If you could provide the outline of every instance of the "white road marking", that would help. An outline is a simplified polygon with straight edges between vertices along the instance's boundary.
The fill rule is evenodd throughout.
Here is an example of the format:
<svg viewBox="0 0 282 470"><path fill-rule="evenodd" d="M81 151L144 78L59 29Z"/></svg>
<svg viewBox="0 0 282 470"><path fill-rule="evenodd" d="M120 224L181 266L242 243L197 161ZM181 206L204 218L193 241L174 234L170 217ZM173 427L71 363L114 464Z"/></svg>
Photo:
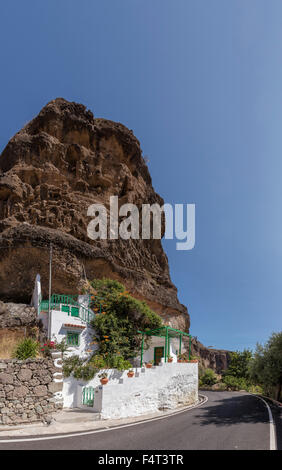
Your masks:
<svg viewBox="0 0 282 470"><path fill-rule="evenodd" d="M133 426L158 420L164 419L183 413L187 411L201 406L208 401L208 397L204 395L200 395L205 398L201 403L194 405L189 406L182 410L169 414L165 416L157 417L144 420L133 423L101 429L96 430L92 431L81 432L69 434L49 436L45 437L28 438L10 439L6 439L0 440L0 443L6 443L26 442L39 441L59 439L89 435L97 433L106 432Z"/></svg>
<svg viewBox="0 0 282 470"><path fill-rule="evenodd" d="M270 407L266 401L261 397L257 395L251 394L251 395L256 397L263 401L268 410L270 427L270 450L277 450L277 445L275 428L275 424L273 418L272 412Z"/></svg>

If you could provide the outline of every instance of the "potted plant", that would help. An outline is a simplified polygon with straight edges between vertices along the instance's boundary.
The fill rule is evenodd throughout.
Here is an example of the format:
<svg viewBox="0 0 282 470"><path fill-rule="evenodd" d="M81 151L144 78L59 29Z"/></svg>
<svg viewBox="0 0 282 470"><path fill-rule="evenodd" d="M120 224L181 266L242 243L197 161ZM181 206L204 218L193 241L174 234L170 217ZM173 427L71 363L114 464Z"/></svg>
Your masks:
<svg viewBox="0 0 282 470"><path fill-rule="evenodd" d="M153 362L151 361L149 361L145 363L146 368L152 368Z"/></svg>
<svg viewBox="0 0 282 470"><path fill-rule="evenodd" d="M192 363L198 363L198 357L196 356L191 356L189 361L187 362Z"/></svg>
<svg viewBox="0 0 282 470"><path fill-rule="evenodd" d="M173 362L173 358L170 356L168 356L168 362L171 363Z"/></svg>
<svg viewBox="0 0 282 470"><path fill-rule="evenodd" d="M97 376L100 378L100 381L102 385L106 385L107 384L109 380L108 378L108 374L105 372L102 373Z"/></svg>
<svg viewBox="0 0 282 470"><path fill-rule="evenodd" d="M128 377L131 378L129 377L134 377L134 373L133 369L130 369L127 374Z"/></svg>
<svg viewBox="0 0 282 470"><path fill-rule="evenodd" d="M177 356L177 361L178 363L182 363L183 362L182 359L182 355L181 354Z"/></svg>

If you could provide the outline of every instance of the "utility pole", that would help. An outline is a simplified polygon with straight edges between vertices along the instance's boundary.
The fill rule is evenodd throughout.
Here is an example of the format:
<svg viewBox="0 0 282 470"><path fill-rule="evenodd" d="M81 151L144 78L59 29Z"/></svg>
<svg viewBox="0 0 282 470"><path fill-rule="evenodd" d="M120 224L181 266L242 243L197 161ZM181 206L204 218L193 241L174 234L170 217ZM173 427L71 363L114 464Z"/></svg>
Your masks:
<svg viewBox="0 0 282 470"><path fill-rule="evenodd" d="M51 298L52 280L52 255L53 249L51 241L50 243L49 264L49 294L48 313L48 338L50 341L51 337Z"/></svg>

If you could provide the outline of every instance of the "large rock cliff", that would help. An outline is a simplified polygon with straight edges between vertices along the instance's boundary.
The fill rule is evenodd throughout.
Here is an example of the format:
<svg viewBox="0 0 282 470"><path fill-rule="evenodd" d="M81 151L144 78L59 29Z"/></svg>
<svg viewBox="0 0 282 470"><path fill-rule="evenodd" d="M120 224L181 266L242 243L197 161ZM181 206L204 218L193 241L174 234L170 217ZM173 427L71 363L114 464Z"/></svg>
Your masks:
<svg viewBox="0 0 282 470"><path fill-rule="evenodd" d="M91 219L87 215L87 208L94 203L101 203L108 207L110 195L119 196L119 203L134 203L140 208L143 203L163 203L161 197L154 191L149 172L143 157L139 142L132 132L120 123L95 118L85 106L59 98L47 104L40 113L10 140L0 157L0 300L29 303L36 274L40 272L45 299L48 293L49 245L53 245L53 267L52 292L69 294L78 293L85 279L108 277L121 280L135 297L143 299L172 326L188 331L190 323L186 307L179 303L176 288L171 282L167 258L162 248L161 240L102 240L92 241L87 235L87 226Z"/></svg>

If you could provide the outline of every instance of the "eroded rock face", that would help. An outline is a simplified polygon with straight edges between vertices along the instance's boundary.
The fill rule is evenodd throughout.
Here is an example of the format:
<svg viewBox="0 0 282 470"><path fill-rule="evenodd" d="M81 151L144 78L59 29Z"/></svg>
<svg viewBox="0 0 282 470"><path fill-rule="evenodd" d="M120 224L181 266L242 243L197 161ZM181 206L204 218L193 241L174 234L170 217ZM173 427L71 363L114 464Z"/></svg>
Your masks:
<svg viewBox="0 0 282 470"><path fill-rule="evenodd" d="M107 240L91 241L87 236L87 226L90 221L86 210L92 203L101 203L108 206L110 194L118 196L120 203L135 203L139 208L143 204L163 203L161 197L154 191L149 173L138 141L131 131L121 124L97 118L81 104L72 103L60 98L47 104L36 117L11 139L0 157L0 300L29 303L36 274L40 272L44 298L48 293L49 243L53 244L53 292L71 294L79 292L86 275L88 279L110 277L122 281L133 295L148 302L170 325L187 331L189 327L189 318L186 307L179 303L175 286L171 282L167 258L162 248L161 240Z"/></svg>
<svg viewBox="0 0 282 470"><path fill-rule="evenodd" d="M230 362L231 357L230 355L230 351L225 350L209 349L207 348L195 338L192 339L191 352L193 356L200 357L199 363L201 367L205 369L210 368L214 370L219 374L223 371L227 369Z"/></svg>
<svg viewBox="0 0 282 470"><path fill-rule="evenodd" d="M29 306L25 304L7 303L0 301L0 329L8 328L23 327L33 327L37 325L37 313L34 307Z"/></svg>

